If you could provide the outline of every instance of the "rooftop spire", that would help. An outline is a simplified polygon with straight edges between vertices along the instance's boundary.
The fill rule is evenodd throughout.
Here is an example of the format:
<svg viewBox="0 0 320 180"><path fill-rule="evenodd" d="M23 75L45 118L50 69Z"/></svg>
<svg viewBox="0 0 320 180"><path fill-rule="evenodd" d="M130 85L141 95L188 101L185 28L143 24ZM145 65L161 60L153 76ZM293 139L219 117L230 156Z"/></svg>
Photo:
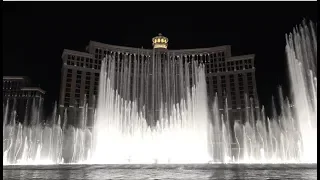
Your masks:
<svg viewBox="0 0 320 180"><path fill-rule="evenodd" d="M153 46L154 49L159 48L167 49L168 45L168 38L164 37L160 32L157 37L152 38Z"/></svg>

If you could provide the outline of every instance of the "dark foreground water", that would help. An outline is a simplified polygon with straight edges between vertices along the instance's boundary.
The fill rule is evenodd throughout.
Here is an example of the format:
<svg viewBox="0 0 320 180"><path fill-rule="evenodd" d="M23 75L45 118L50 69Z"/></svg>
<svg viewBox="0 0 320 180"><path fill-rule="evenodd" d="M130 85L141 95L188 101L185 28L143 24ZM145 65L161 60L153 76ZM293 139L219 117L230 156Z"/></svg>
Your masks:
<svg viewBox="0 0 320 180"><path fill-rule="evenodd" d="M36 179L40 180L44 179L55 180L121 180L201 180L215 180L230 179L234 180L245 179L260 180L267 179L272 180L276 179L307 180L313 180L317 179L317 165L303 164L294 164L290 165L286 164L268 165L254 164L248 165L240 164L227 165L209 164L203 165L63 165L31 166L3 166L3 179L14 180L30 180Z"/></svg>

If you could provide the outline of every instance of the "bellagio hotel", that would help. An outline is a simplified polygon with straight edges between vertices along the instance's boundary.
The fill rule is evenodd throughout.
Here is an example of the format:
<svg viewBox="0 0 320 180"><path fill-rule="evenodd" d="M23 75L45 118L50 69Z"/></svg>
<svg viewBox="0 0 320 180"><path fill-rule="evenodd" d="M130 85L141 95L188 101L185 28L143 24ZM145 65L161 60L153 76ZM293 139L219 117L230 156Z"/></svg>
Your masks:
<svg viewBox="0 0 320 180"><path fill-rule="evenodd" d="M256 87L254 60L254 54L235 56L231 56L231 46L227 45L223 46L205 48L187 49L172 50L168 49L168 39L160 34L152 39L153 49L147 49L119 46L90 41L86 49L86 52L82 52L66 49L62 53L61 86L59 103L60 107L60 115L64 116L64 114L68 114L68 122L77 126L77 121L85 100L88 104L89 109L88 118L92 119L98 91L99 77L101 62L106 55L113 55L117 56L130 55L134 57L147 60L151 58L154 53L165 54L175 59L182 56L184 60L194 59L205 64L205 69L209 104L212 104L216 93L219 100L218 104L222 114L225 112L226 102L228 108L229 116L231 123L237 120L243 122L245 119L245 110L247 105L246 100L251 99L253 108L257 110L259 106ZM89 121L87 125L92 127L92 122Z"/></svg>

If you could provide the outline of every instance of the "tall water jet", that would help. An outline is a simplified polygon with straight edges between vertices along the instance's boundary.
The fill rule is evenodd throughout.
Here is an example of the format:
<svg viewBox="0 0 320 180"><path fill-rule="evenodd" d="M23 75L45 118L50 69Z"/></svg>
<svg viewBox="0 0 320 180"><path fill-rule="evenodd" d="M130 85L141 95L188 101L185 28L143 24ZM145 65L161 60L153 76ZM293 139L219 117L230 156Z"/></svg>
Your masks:
<svg viewBox="0 0 320 180"><path fill-rule="evenodd" d="M304 20L302 24L295 28L294 27L293 33L286 35L286 47L287 61L289 72L289 76L291 85L292 97L294 107L295 117L298 123L302 140L302 160L306 162L311 162L315 163L317 158L317 66L317 38L315 25L311 22L308 24Z"/></svg>
<svg viewBox="0 0 320 180"><path fill-rule="evenodd" d="M90 136L86 127L76 128L73 127L65 128L66 125L61 125L60 116L56 116L56 105L55 103L53 114L49 118L45 124L41 123L39 117L40 112L39 104L35 103L35 99L33 99L32 106L30 112L30 116L25 116L22 123L16 120L16 112L14 106L10 109L8 101L5 107L3 130L3 165L18 164L26 165L35 164L57 164L66 162L75 163L81 162L88 158L88 154L90 147L91 136ZM81 140L74 140L68 141L71 136ZM78 157L73 159L68 157L69 153L71 157ZM11 115L8 114L10 110ZM85 109L87 109L86 105ZM89 143L85 142L89 141Z"/></svg>
<svg viewBox="0 0 320 180"><path fill-rule="evenodd" d="M94 129L94 149L92 163L206 163L212 159L210 154L208 145L210 125L208 118L206 84L205 80L204 67L194 61L189 64L179 59L159 58L161 57L155 54L151 58L142 60L135 57L108 56L102 63L97 111L97 117Z"/></svg>

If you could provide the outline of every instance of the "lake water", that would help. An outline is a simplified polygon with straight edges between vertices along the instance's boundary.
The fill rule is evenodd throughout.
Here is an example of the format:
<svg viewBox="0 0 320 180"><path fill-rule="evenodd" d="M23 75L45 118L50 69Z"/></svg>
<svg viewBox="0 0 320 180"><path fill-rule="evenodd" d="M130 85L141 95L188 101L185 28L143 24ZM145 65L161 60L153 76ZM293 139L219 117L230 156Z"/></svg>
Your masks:
<svg viewBox="0 0 320 180"><path fill-rule="evenodd" d="M40 180L44 179L57 180L118 180L197 180L218 180L227 179L238 180L243 179L260 180L267 179L272 180L276 179L307 180L313 180L317 179L317 164L277 164L270 165L252 164L248 165L242 164L230 164L226 165L216 164L205 164L203 165L68 165L24 166L3 166L3 179L14 180L32 180L36 179Z"/></svg>

